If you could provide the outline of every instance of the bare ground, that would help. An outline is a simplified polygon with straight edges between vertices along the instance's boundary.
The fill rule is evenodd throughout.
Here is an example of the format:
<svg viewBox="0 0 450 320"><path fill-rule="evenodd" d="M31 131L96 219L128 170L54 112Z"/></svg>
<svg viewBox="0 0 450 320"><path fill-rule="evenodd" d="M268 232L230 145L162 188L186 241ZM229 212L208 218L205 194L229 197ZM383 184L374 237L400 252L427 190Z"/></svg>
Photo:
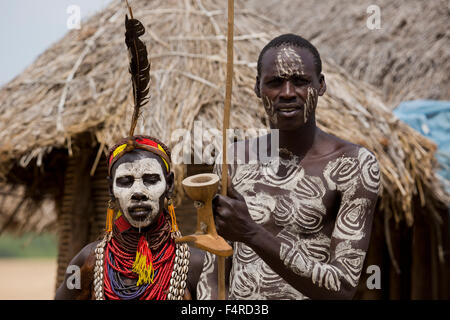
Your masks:
<svg viewBox="0 0 450 320"><path fill-rule="evenodd" d="M28 300L32 299L43 300L53 299L55 290L56 269L57 267L56 259L48 258L50 259L40 258L36 259L32 258L2 258L0 261L0 300Z"/></svg>

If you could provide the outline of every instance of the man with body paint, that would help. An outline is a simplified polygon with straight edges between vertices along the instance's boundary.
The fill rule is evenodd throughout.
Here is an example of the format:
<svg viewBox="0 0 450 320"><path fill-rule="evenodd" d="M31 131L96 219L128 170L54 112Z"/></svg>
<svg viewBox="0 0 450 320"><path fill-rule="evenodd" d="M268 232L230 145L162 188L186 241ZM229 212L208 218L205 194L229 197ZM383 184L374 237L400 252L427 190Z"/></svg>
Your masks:
<svg viewBox="0 0 450 320"><path fill-rule="evenodd" d="M68 285L71 276L69 272L56 292L55 299L118 299L122 300L141 299L191 299L191 293L195 296L196 285L201 270L202 254L199 250L191 250L184 244L174 244L174 236L180 236L174 228L173 219L165 208L165 200L170 198L174 185L174 174L170 170L170 150L156 139L146 136L135 136L123 140L111 149L109 155L108 179L111 199L119 213L113 223L110 234L106 233L103 240L95 241L85 246L69 263L69 267L77 266L81 269L78 288ZM147 250L148 256L140 267L135 265L142 247ZM136 269L145 270L148 265L154 274L146 274L151 280L142 279Z"/></svg>
<svg viewBox="0 0 450 320"><path fill-rule="evenodd" d="M315 112L318 100L326 91L325 77L322 73L320 57L315 47L299 36L288 34L273 39L260 53L255 88L255 93L262 101L269 118L271 129L279 129L279 157L273 157L268 161L244 162L253 156L259 159L261 141L266 138L268 154L270 149L270 135L235 143L233 148L245 148L246 159L238 159L235 152L235 161L228 165L230 174L228 196L217 195L213 202L214 212L218 233L233 244L234 254L226 261L228 299L351 299L356 291L369 242L374 209L378 196L380 181L380 173L377 161L373 154L366 149L326 133L316 126ZM215 299L217 295L217 267L214 256L207 253L204 258L203 269L197 288L197 299ZM216 161L215 171L220 175L221 165Z"/></svg>

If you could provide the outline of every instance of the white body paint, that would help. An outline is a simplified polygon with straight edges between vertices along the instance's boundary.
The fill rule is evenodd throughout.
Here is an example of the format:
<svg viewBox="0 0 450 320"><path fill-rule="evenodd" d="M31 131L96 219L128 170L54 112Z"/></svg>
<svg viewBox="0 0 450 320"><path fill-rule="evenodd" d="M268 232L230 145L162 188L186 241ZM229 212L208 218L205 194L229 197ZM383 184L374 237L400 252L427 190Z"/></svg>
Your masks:
<svg viewBox="0 0 450 320"><path fill-rule="evenodd" d="M363 264L366 253L359 249L353 249L351 245L350 241L345 241L339 243L336 248L336 260L340 262L346 272L344 274L345 279L354 287L356 287L363 267Z"/></svg>
<svg viewBox="0 0 450 320"><path fill-rule="evenodd" d="M373 193L379 193L380 181L381 177L379 167L376 159L367 149L361 148L358 155L358 160L362 174L362 184L365 189Z"/></svg>
<svg viewBox="0 0 450 320"><path fill-rule="evenodd" d="M160 210L159 203L160 198L166 190L166 183L160 163L155 158L145 158L129 162L121 163L117 168L115 174L113 188L114 196L118 199L121 210L130 224L137 228L145 227L151 224L151 223L158 214ZM128 211L128 208L137 202L131 198L136 193L140 193L146 196L149 199L138 204L143 205L148 205L153 209L146 219L141 221L136 221L132 219ZM146 174L158 174L160 177L160 181L151 185L144 184L142 177ZM134 183L129 187L122 187L117 184L117 179L124 176L130 176L134 177Z"/></svg>
<svg viewBox="0 0 450 320"><path fill-rule="evenodd" d="M300 276L309 278L316 285L331 291L339 291L344 281L355 287L358 283L366 252L352 246L352 242L366 236L363 231L366 222L364 212L371 202L367 197L374 198L380 182L378 165L374 156L362 146L356 154L332 160L324 165L321 176L308 175L303 167L295 159L285 160L278 158L266 164L243 164L231 167L230 174L234 188L245 198L251 216L258 224L264 224L270 221L282 229L276 236L281 241L280 258L287 267ZM235 242L229 286L229 299L309 299L305 295L295 289L277 274L250 248L243 243ZM336 216L334 231L323 232L324 220L327 215L327 209L323 202L324 197L331 192L340 192L342 196L341 206ZM210 254L198 285L198 299L207 299L211 297L208 287L207 275L213 272L212 261L215 257ZM278 190L274 193L262 191L260 185L268 186ZM280 165L284 167L286 172L283 177L276 174ZM335 241L334 257L331 256L331 241ZM216 165L216 171L220 176L220 171Z"/></svg>
<svg viewBox="0 0 450 320"><path fill-rule="evenodd" d="M212 299L212 295L211 288L208 284L207 277L214 272L214 261L215 257L210 253L209 252L205 252L205 256L201 275L200 276L199 281L197 285L197 298L200 300L210 300Z"/></svg>

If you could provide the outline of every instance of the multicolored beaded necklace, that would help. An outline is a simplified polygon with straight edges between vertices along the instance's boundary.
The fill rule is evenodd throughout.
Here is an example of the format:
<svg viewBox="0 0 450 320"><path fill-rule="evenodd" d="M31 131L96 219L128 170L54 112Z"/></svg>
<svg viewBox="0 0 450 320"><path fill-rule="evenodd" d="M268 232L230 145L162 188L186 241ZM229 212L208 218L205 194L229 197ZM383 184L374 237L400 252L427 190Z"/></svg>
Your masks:
<svg viewBox="0 0 450 320"><path fill-rule="evenodd" d="M190 254L186 244L175 244L174 238L180 236L179 231L171 232L171 225L166 216L167 212L164 210L153 227L144 233L140 233L136 230L121 215L114 223L112 233L106 234L104 239L100 242L95 251L97 258L94 274L95 299L126 300L136 299L149 300L181 299L183 295L186 284L188 265Z"/></svg>

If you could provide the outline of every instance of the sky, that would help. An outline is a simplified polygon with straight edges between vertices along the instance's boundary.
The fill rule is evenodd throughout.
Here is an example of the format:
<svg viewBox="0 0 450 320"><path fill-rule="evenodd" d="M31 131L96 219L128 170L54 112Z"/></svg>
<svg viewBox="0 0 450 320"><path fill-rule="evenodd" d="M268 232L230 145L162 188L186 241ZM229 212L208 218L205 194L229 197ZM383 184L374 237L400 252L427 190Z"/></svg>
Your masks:
<svg viewBox="0 0 450 320"><path fill-rule="evenodd" d="M5 84L19 74L53 43L59 40L70 30L68 26L76 26L78 11L79 9L80 25L89 16L99 11L113 0L0 0L0 7L1 16L0 21L0 42L1 46L0 55L0 86Z"/></svg>

